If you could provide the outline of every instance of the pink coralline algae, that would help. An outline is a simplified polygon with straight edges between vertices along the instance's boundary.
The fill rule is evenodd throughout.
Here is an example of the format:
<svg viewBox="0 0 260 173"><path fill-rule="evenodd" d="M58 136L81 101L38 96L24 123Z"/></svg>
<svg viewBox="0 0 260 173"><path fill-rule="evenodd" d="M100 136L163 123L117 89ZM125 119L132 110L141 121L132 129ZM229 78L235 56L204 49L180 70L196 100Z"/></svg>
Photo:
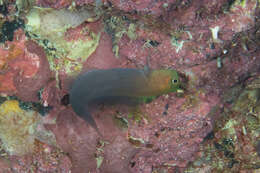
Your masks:
<svg viewBox="0 0 260 173"><path fill-rule="evenodd" d="M60 8L69 7L67 6L71 5L72 1L70 0L53 0L55 1L51 0L37 0L36 3L38 6L46 7L50 7L60 9Z"/></svg>
<svg viewBox="0 0 260 173"><path fill-rule="evenodd" d="M35 2L37 6L53 8L58 9L66 8L72 5L73 5L74 2L76 6L77 5L79 6L90 5L94 5L96 3L96 0L36 0L36 2ZM104 0L97 0L97 1L101 1L101 2Z"/></svg>
<svg viewBox="0 0 260 173"><path fill-rule="evenodd" d="M143 108L148 116L146 121L144 118L139 124L133 124L128 131L128 135L138 139L144 140L142 146L147 148L136 155L132 161L134 164L132 171L143 172L148 172L154 167L158 167L158 165L165 166L164 167L177 165L181 168L184 168L188 162L194 159L194 155L199 149L199 145L203 140L203 139L212 129L212 124L210 119L208 116L210 112L211 106L218 103L218 99L208 95L206 99L202 93L198 102L194 101L188 105L184 99L178 98L171 96L168 99L164 98L157 100L152 103L147 105ZM166 105L168 105L169 109L164 110Z"/></svg>
<svg viewBox="0 0 260 173"><path fill-rule="evenodd" d="M37 37L27 40L23 30L18 30L15 34L14 41L7 41L0 51L0 91L2 96L15 95L23 101L38 101L37 94L42 88L40 101L44 106L49 105L54 108L43 118L46 128L52 131L56 138L60 150L46 144L40 143L38 148L39 156L34 155L12 160L10 165L9 157L0 159L0 167L7 170L11 168L24 171L20 165L31 163L34 157L40 164L34 168L35 172L50 171L79 173L84 172L109 173L117 173L186 172L201 172L205 171L218 172L247 171L252 172L259 168L259 133L259 105L259 82L254 82L254 88L247 87L250 80L257 81L259 75L260 61L259 1L255 0L242 1L216 0L198 0L188 1L170 0L164 1L150 0L112 1L76 0L51 1L47 0L37 0L35 5L42 7L50 7L54 9L69 8L76 11L78 6L103 4L91 12L98 13L96 20L83 22L76 26L66 28L63 32L64 41L71 44L80 40L89 40L88 33L99 34L95 49L86 60L81 54L79 60L74 61L67 57L48 57L51 53L55 52L59 47L52 49L49 37L44 40L48 46L43 49ZM102 135L98 136L97 132L74 113L68 102L69 98L68 92L71 85L76 76L70 76L62 70L66 65L70 65L81 60L82 72L93 69L126 68L143 68L148 66L153 69L163 69L172 68L178 71L182 82L182 86L178 93L172 93L155 98L149 103L134 107L98 105L93 111L93 116ZM49 65L55 72L51 74ZM247 167L249 160L251 164Z"/></svg>
<svg viewBox="0 0 260 173"><path fill-rule="evenodd" d="M34 153L30 154L31 155L19 156L3 156L0 161L1 171L4 171L8 173L15 172L26 172L30 171L37 172L69 172L71 167L71 162L68 156L60 150L52 147L40 142L41 141L36 141L35 144Z"/></svg>
<svg viewBox="0 0 260 173"><path fill-rule="evenodd" d="M174 5L178 5L187 3L189 1L186 1L186 0L182 2L174 0L161 1L147 0L135 0L127 1L113 0L109 2L117 6L115 7L126 12L134 12L132 11L140 12L145 14L149 14L157 16L161 15L169 8Z"/></svg>
<svg viewBox="0 0 260 173"><path fill-rule="evenodd" d="M17 90L16 89L13 82L14 74L10 72L6 72L4 75L0 75L0 82L1 80L0 91L3 93L13 93Z"/></svg>
<svg viewBox="0 0 260 173"><path fill-rule="evenodd" d="M2 67L3 73L1 74L2 82L1 86L2 90L2 93L16 93L18 97L25 101L38 101L37 93L44 83L45 83L49 80L50 74L48 62L46 58L45 54L42 48L37 45L34 41L27 41L23 32L20 30L16 32L15 36L18 40L6 43L6 46L8 46L8 50L2 49L0 50L2 55L1 59L3 63ZM45 75L38 75L43 74Z"/></svg>
<svg viewBox="0 0 260 173"><path fill-rule="evenodd" d="M25 74L21 76L19 74L19 76L15 78L15 84L18 91L17 96L21 98L22 100L27 101L36 101L38 100L37 93L50 78L50 71L47 59L44 52L42 48L32 41L28 41L25 43L26 47L25 57L24 59L19 65L25 64L31 61L31 66L35 66L37 68L33 76L29 76Z"/></svg>

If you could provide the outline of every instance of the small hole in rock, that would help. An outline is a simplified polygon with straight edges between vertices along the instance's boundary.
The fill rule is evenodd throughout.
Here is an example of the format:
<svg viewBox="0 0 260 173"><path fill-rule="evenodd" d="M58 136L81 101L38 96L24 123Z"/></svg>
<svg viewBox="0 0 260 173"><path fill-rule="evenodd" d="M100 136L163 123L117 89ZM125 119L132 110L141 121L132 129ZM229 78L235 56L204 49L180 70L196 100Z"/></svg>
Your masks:
<svg viewBox="0 0 260 173"><path fill-rule="evenodd" d="M66 96L65 94L61 100L61 104L67 106L69 103L69 94L66 94Z"/></svg>
<svg viewBox="0 0 260 173"><path fill-rule="evenodd" d="M133 168L135 166L136 162L130 162L130 166Z"/></svg>

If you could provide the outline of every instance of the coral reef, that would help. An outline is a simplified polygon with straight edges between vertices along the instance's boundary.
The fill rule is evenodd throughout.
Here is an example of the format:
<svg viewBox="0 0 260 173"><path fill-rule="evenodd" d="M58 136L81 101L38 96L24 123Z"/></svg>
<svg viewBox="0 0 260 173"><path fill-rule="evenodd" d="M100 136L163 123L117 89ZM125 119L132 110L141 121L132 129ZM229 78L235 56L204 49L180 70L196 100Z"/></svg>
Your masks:
<svg viewBox="0 0 260 173"><path fill-rule="evenodd" d="M0 105L1 124L1 133L0 137L2 142L3 149L11 155L22 155L32 153L34 149L35 138L44 139L40 136L51 137L51 135L44 135L45 132L43 127L40 132L36 129L41 127L40 118L39 114L37 112L30 110L23 110L21 109L17 100L7 100ZM55 144L55 140L50 138L46 138L49 143Z"/></svg>
<svg viewBox="0 0 260 173"><path fill-rule="evenodd" d="M37 123L37 113L32 111L26 112L20 109L19 104L17 101L13 100L8 100L10 101L5 101L1 106L0 108L1 112L1 133L0 137L3 144L2 145L6 152L7 151L9 154L14 155L21 155L26 154L33 151L34 139L33 135L36 123Z"/></svg>
<svg viewBox="0 0 260 173"><path fill-rule="evenodd" d="M3 170L23 172L27 172L28 170L32 170L36 171L40 169L44 171L64 171L69 170L71 166L69 158L61 151L56 147L56 140L54 135L44 127L41 117L38 112L31 110L24 110L24 103L20 102L16 100L5 100L0 106L0 127L1 131L0 135L1 143L1 164L6 165L1 167L1 171Z"/></svg>
<svg viewBox="0 0 260 173"><path fill-rule="evenodd" d="M19 30L15 32L15 36L16 40L11 42L6 42L7 49L0 49L1 55L1 72L0 76L1 80L1 93L12 94L16 93L16 95L25 101L37 101L38 99L37 93L40 88L49 80L50 76L50 72L48 63L43 49L39 46L33 41L29 40L26 41L26 38L23 31Z"/></svg>
<svg viewBox="0 0 260 173"><path fill-rule="evenodd" d="M259 75L250 78L252 80L245 88L240 85L227 91L225 95L227 101L236 95L237 95L235 100L232 104L225 102L225 106L217 109L222 109L218 113L218 117L215 121L215 126L213 132L208 135L208 137L201 146L198 158L186 171L197 172L201 170L206 170L210 172L238 172L241 170L248 171L256 169L256 173L259 169L260 159L258 153L259 145L258 141L260 137L259 130L259 85ZM236 89L240 87L240 90ZM254 82L254 86L252 86Z"/></svg>
<svg viewBox="0 0 260 173"><path fill-rule="evenodd" d="M64 9L58 10L42 8L34 8L25 16L28 21L26 25L26 29L30 34L33 38L38 40L39 44L43 46L47 51L47 55L50 65L51 69L54 71L63 71L66 73L80 72L82 64L95 50L99 42L100 35L98 32L94 32L89 26L88 24L81 24L86 21L91 21L96 20L93 18L98 18L93 11L93 9L85 7L77 11ZM80 25L80 27L76 27Z"/></svg>
<svg viewBox="0 0 260 173"><path fill-rule="evenodd" d="M2 0L0 4L0 96L1 133L0 169L12 172L81 172L129 173L190 172L259 172L259 140L259 79L260 59L259 0L169 0L165 1L147 0L120 1L116 0L64 0L60 1L42 0L10 1ZM174 69L178 71L182 82L182 90L155 98L137 107L98 105L93 111L93 117L102 135L98 136L96 131L74 113L69 102L68 92L72 82L79 73L94 69L125 68L145 68L149 64L150 69Z"/></svg>

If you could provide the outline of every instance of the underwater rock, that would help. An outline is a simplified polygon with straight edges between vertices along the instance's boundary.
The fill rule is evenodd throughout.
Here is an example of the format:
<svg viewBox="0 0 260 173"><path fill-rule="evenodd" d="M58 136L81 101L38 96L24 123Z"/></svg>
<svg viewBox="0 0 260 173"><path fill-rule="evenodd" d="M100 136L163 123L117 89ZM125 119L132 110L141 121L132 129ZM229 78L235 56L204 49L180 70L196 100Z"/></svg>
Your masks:
<svg viewBox="0 0 260 173"><path fill-rule="evenodd" d="M59 9L61 10L50 9L44 8L33 8L26 16L28 22L25 25L26 29L29 33L33 39L37 40L43 46L47 52L47 56L50 64L50 68L55 71L63 71L66 73L72 74L74 72L78 72L82 69L82 64L95 50L99 42L100 35L99 32L91 30L89 24L83 23L87 21L92 22L98 19L98 16L92 8L84 7L78 10Z"/></svg>
<svg viewBox="0 0 260 173"><path fill-rule="evenodd" d="M26 110L28 111L22 110L19 106L19 102L15 100L8 100L0 105L0 121L1 125L0 126L1 130L0 137L2 144L1 144L3 148L8 154L21 156L27 154L33 153L35 143L35 139L39 139L52 144L55 145L55 140L51 134L50 134L43 128L39 131L36 129L40 127L40 116L37 112L30 110Z"/></svg>
<svg viewBox="0 0 260 173"><path fill-rule="evenodd" d="M234 88L226 91L233 98L233 94L232 90L236 90L239 94L234 100L232 104L230 102L222 108L217 108L220 110L215 113L215 126L212 133L212 137L205 140L203 144L201 144L201 152L197 154L197 159L188 167L187 171L196 172L206 169L211 172L221 172L225 171L230 172L236 172L243 171L250 172L257 171L260 165L259 146L260 132L259 134L260 121L259 92L260 88L250 88L246 87L241 91ZM252 80L251 84L258 80L260 76L254 76L251 80Z"/></svg>
<svg viewBox="0 0 260 173"><path fill-rule="evenodd" d="M18 61L13 64L14 68L19 68L19 66L24 68L23 75L19 75L14 78L14 83L17 90L16 94L21 100L26 101L38 101L39 99L38 93L41 88L50 80L50 71L49 64L46 57L44 50L38 45L34 41L28 40L30 41L25 42L25 47L26 45L24 56L24 58L20 58ZM35 66L35 69L32 67ZM31 70L30 72L28 71Z"/></svg>
<svg viewBox="0 0 260 173"><path fill-rule="evenodd" d="M1 61L0 69L1 67L0 80L2 81L0 87L0 92L7 95L16 94L21 100L26 101L38 101L38 92L50 78L50 71L48 62L46 58L44 50L34 42L30 40L26 40L25 35L22 30L17 30L14 35L16 39L14 41L6 43L7 49L0 49L1 58L0 63Z"/></svg>

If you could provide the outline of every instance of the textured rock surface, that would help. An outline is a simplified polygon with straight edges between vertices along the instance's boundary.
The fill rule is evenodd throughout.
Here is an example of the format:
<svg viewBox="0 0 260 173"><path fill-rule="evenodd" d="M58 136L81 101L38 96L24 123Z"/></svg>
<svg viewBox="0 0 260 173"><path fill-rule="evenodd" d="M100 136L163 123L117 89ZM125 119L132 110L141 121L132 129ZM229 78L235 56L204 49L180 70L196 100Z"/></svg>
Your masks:
<svg viewBox="0 0 260 173"><path fill-rule="evenodd" d="M41 120L45 127L55 135L58 149L44 141L33 144L35 152L25 156L10 156L3 151L0 161L0 167L8 171L24 172L31 169L35 172L72 172L79 173L88 171L105 173L128 172L144 173L157 172L182 172L186 171L197 172L248 172L259 171L259 85L260 54L259 7L259 1L253 0L241 1L217 0L202 0L182 1L176 0L160 1L152 0L112 1L66 0L58 1L39 0L26 3L5 2L0 8L2 22L0 37L1 44L0 55L0 91L1 97L0 104L7 99L17 99L13 95L19 98L19 103L34 101L31 105L41 105L41 109L31 106L27 108L45 112L45 116ZM184 93L172 94L161 96L150 103L134 108L116 105L112 107L105 105L98 106L92 113L103 136L98 136L96 132L74 113L68 102L68 89L79 72L99 68L103 69L119 67L144 68L148 56L151 69L173 68L179 71L183 82ZM53 10L66 8L74 11L77 17L78 6L88 5L96 15L96 19L91 17L75 25L68 20L60 35L54 32L42 31L36 32L29 30L26 17L33 5L44 7L49 7ZM76 58L71 58L69 52L76 52L72 45L65 54L63 48L54 44L59 37L60 44L78 44L78 40L89 41L93 40L93 35L97 36L95 48L86 57L84 53L78 53ZM19 20L13 17L17 8L20 13ZM20 24L15 25L15 21L24 21L24 27ZM12 25L14 33L6 32Z"/></svg>

